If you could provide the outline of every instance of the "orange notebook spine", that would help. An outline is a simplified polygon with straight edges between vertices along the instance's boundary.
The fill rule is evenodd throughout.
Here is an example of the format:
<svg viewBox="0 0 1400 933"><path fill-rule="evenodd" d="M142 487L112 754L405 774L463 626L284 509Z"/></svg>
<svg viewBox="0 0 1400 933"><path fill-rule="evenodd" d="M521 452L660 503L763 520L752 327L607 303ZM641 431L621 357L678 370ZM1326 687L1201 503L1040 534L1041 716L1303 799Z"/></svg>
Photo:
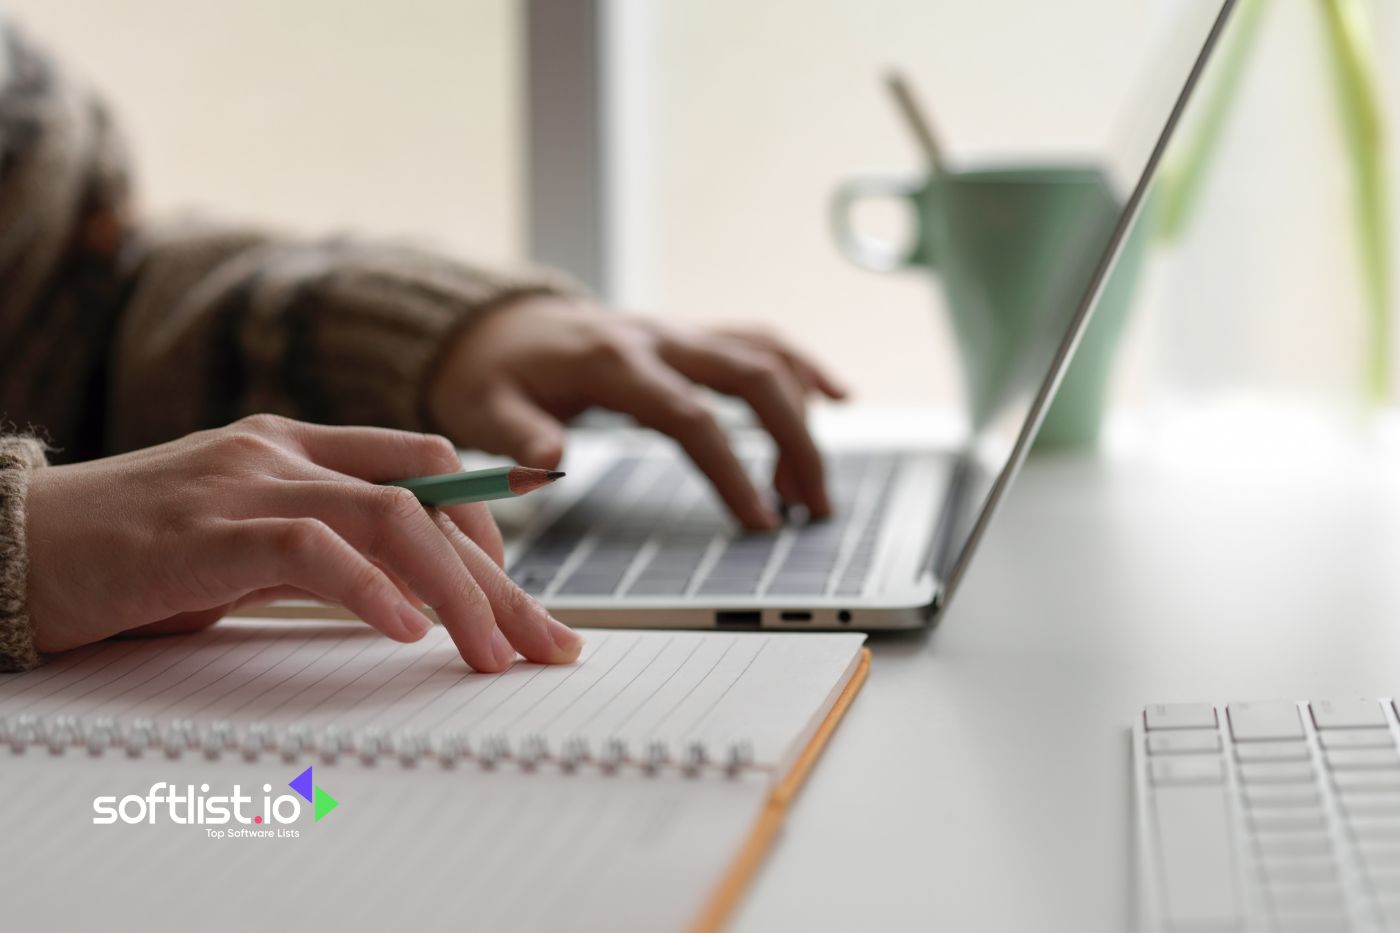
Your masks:
<svg viewBox="0 0 1400 933"><path fill-rule="evenodd" d="M770 847L791 803L868 675L871 662L871 654L868 648L863 648L859 662L850 679L804 750L788 773L773 790L752 830L693 928L696 933L712 933L721 929L734 910Z"/></svg>

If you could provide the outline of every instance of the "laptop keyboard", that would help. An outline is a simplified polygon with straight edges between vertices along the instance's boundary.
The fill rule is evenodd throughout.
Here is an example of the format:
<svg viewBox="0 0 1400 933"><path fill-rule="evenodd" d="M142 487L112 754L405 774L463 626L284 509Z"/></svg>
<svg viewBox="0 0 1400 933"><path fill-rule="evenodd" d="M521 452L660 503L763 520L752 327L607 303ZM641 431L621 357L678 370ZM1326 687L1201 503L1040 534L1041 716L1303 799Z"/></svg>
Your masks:
<svg viewBox="0 0 1400 933"><path fill-rule="evenodd" d="M674 458L618 458L579 500L533 539L508 571L529 592L541 597L678 597L692 595L719 597L858 595L864 592L896 471L896 455L852 454L827 458L827 477L836 513L830 520L788 525L774 533L748 534L737 528L706 483L693 469ZM756 481L766 485L771 465L748 460L744 464Z"/></svg>
<svg viewBox="0 0 1400 933"><path fill-rule="evenodd" d="M1298 702L1158 705L1146 708L1135 730L1139 824L1144 829L1141 872L1143 890L1156 896L1160 916L1153 929L1400 930L1400 753L1397 749L1397 715L1391 699Z"/></svg>

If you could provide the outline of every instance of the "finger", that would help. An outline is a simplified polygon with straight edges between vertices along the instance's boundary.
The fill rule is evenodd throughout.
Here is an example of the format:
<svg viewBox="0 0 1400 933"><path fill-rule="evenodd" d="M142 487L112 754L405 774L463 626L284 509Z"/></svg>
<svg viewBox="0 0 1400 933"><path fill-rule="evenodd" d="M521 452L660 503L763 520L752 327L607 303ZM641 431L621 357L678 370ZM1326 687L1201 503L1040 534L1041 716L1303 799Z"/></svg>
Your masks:
<svg viewBox="0 0 1400 933"><path fill-rule="evenodd" d="M499 566L504 566L505 556L503 536L486 503L469 503L460 505L445 507L440 510L446 515Z"/></svg>
<svg viewBox="0 0 1400 933"><path fill-rule="evenodd" d="M246 593L273 587L290 586L312 594L321 599L342 606L385 635L402 642L418 641L432 627L427 617L403 598L385 574L324 523L308 518L260 518L229 523L203 555L222 586Z"/></svg>
<svg viewBox="0 0 1400 933"><path fill-rule="evenodd" d="M517 388L508 386L495 390L470 418L472 425L471 436L492 439L483 447L489 452L507 456L526 466L545 469L555 469L563 456L564 430L562 425Z"/></svg>
<svg viewBox="0 0 1400 933"><path fill-rule="evenodd" d="M761 331L745 329L730 329L717 332L728 337L746 342L778 355L793 369L808 390L814 389L834 400L843 400L849 397L850 391L846 385L808 355L782 339Z"/></svg>
<svg viewBox="0 0 1400 933"><path fill-rule="evenodd" d="M729 440L708 409L698 397L695 387L658 359L644 354L630 354L623 357L601 377L597 393L600 404L634 417L642 425L662 432L674 438L709 479L724 502L743 524L752 529L765 530L775 528L779 520L752 483L730 447Z"/></svg>
<svg viewBox="0 0 1400 933"><path fill-rule="evenodd" d="M377 428L333 427L306 424L297 428L296 439L309 461L291 470L289 478L331 480L356 479L376 483L384 480L458 472L463 468L460 456L452 443L442 436ZM498 563L504 563L503 537L488 508L480 502L447 507L443 510Z"/></svg>
<svg viewBox="0 0 1400 933"><path fill-rule="evenodd" d="M443 436L373 427L344 427L295 422L294 438L308 459L316 464L342 474L373 483L461 471L462 463L459 454L450 441Z"/></svg>
<svg viewBox="0 0 1400 933"><path fill-rule="evenodd" d="M502 669L512 658L492 636L497 627L491 605L454 545L442 534L441 523L449 524L460 537L466 537L451 518L436 516L423 508L411 493L401 488L340 481L305 481L280 484L259 498L258 507L280 515L306 516L325 524L364 557L381 567L389 578L403 581L453 632L465 659L477 670L490 671Z"/></svg>
<svg viewBox="0 0 1400 933"><path fill-rule="evenodd" d="M790 464L780 455L775 467L774 476L774 487L781 501L785 504L797 503L802 501L799 487Z"/></svg>
<svg viewBox="0 0 1400 933"><path fill-rule="evenodd" d="M444 537L449 540L486 595L492 609L497 626L512 647L528 660L540 663L568 663L577 659L582 647L582 638L571 629L551 617L541 604L522 590L473 542L467 538L450 521L442 520L441 524Z"/></svg>
<svg viewBox="0 0 1400 933"><path fill-rule="evenodd" d="M781 460L791 472L798 500L816 516L827 516L831 510L821 455L806 425L800 389L771 353L714 341L690 340L663 343L660 351L664 360L688 378L722 392L744 399L777 443Z"/></svg>

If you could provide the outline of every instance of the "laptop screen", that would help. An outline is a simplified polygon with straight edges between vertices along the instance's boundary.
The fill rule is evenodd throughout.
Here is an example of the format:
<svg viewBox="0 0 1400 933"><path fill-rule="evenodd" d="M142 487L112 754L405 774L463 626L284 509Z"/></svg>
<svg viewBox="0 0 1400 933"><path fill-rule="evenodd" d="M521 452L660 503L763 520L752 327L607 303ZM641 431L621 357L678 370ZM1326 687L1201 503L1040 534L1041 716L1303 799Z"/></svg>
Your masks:
<svg viewBox="0 0 1400 933"><path fill-rule="evenodd" d="M1209 130L1208 109L1226 57L1216 53L1235 1L1201 0L1175 6L1177 16L1118 142L1099 164L989 167L951 171L939 196L959 235L931 245L945 252L943 267L963 270L944 282L956 335L962 346L972 431L957 464L930 557L933 571L943 583L940 605L947 601L1003 493L1041 430L1047 443L1073 439L1087 429L1075 419L1083 409L1078 396L1101 391L1108 353L1096 344L1113 338L1131 301L1135 279L1153 239L1188 192L1174 190L1175 172ZM1058 391L1067 394L1061 409L1051 404Z"/></svg>

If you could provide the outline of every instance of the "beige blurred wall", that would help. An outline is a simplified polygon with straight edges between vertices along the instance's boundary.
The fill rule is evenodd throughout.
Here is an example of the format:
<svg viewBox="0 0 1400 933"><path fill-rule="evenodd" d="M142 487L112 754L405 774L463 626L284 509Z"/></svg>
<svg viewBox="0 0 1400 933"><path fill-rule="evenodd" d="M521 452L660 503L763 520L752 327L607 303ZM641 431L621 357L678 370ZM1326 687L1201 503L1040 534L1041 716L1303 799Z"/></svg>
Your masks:
<svg viewBox="0 0 1400 933"><path fill-rule="evenodd" d="M518 260L525 244L521 218L522 153L518 123L518 9L514 0L400 0L357 4L338 0L165 0L5 0L0 5L98 85L115 105L137 152L145 204L156 211L196 208L311 231L343 229L418 237L487 260Z"/></svg>
<svg viewBox="0 0 1400 933"><path fill-rule="evenodd" d="M632 124L619 182L625 191L624 296L637 306L703 323L762 318L832 359L866 401L945 402L956 395L956 367L934 284L916 275L876 276L854 268L837 254L828 229L827 204L834 185L855 171L917 169L918 156L877 81L886 64L900 63L924 90L952 155L969 161L1026 151L1070 155L1112 152L1152 74L1154 45L1185 0L986 0L970 4L951 0L615 0L628 17L624 95ZM366 4L329 0L0 0L114 100L136 145L147 204L159 212L192 206L309 231L339 229L412 235L481 259L510 261L524 254L519 39L521 4L514 0L401 0ZM1193 391L1236 387L1327 395L1355 394L1364 331L1350 223L1350 190L1314 4L1279 0L1269 14L1191 242L1170 256L1133 324L1118 376L1118 398L1137 401L1162 382ZM1390 3L1376 3L1386 108L1400 122L1400 19ZM1393 124L1390 190L1400 213Z"/></svg>

